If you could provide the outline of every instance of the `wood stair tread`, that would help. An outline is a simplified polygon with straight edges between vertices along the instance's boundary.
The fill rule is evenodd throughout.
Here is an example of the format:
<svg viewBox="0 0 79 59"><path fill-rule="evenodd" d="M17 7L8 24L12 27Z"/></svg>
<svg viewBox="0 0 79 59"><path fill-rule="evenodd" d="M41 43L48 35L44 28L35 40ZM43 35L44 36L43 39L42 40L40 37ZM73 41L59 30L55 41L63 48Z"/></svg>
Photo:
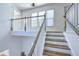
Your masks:
<svg viewBox="0 0 79 59"><path fill-rule="evenodd" d="M62 52L50 51L44 51L43 55L50 56L72 56L70 54L62 53Z"/></svg>
<svg viewBox="0 0 79 59"><path fill-rule="evenodd" d="M53 51L66 54L70 54L71 53L70 50L63 49L57 48L46 47L45 46L44 51L49 51L53 52Z"/></svg>
<svg viewBox="0 0 79 59"><path fill-rule="evenodd" d="M62 42L68 42L63 39L47 39L46 37L46 41L51 41Z"/></svg>
<svg viewBox="0 0 79 59"><path fill-rule="evenodd" d="M59 37L65 37L62 35L56 35L46 34L46 36L50 36Z"/></svg>
<svg viewBox="0 0 79 59"><path fill-rule="evenodd" d="M66 46L69 45L65 42L60 42L56 41L58 42L54 41L47 41L46 39L45 43L52 44L58 45L62 45Z"/></svg>
<svg viewBox="0 0 79 59"><path fill-rule="evenodd" d="M46 36L57 36L55 37L59 36L57 37L63 37L65 36L61 33L46 33Z"/></svg>
<svg viewBox="0 0 79 59"><path fill-rule="evenodd" d="M46 31L46 33L64 33L61 31Z"/></svg>
<svg viewBox="0 0 79 59"><path fill-rule="evenodd" d="M45 43L46 48L47 47L58 48L70 50L71 49L67 46L63 45L51 44Z"/></svg>
<svg viewBox="0 0 79 59"><path fill-rule="evenodd" d="M54 53L48 53L48 52L44 52L43 55L45 55L45 56L58 56L57 54L54 54ZM59 56L60 56L60 55Z"/></svg>
<svg viewBox="0 0 79 59"><path fill-rule="evenodd" d="M46 36L46 38L51 39L64 39L62 40L66 39L64 37L60 37L52 36Z"/></svg>

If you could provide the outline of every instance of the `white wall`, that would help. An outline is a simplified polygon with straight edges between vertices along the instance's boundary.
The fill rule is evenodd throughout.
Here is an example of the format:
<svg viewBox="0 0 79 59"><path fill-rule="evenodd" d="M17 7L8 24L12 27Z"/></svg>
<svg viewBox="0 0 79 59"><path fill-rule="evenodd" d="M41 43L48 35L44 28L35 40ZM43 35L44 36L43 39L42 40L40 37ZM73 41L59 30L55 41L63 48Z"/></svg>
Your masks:
<svg viewBox="0 0 79 59"><path fill-rule="evenodd" d="M37 39L35 39L37 35L38 31L39 30L35 31L32 31L33 35L31 36L22 37L20 38L22 41L22 51L25 52L26 55L28 55L30 51L30 50L32 47L34 43L34 41ZM30 31L28 35L31 35L31 33Z"/></svg>
<svg viewBox="0 0 79 59"><path fill-rule="evenodd" d="M24 51L27 56L30 51L30 49L31 49L36 39L39 29L36 30L31 32L33 32L33 36L32 37L29 37L29 36L28 37L27 36L26 37L21 37L20 39L22 39L22 51ZM45 27L44 25L41 31L40 35L38 39L36 46L35 46L35 49L33 54L34 56L42 56L43 53L43 49L44 49L45 37L46 36ZM45 25L45 24L44 24ZM30 32L29 32L30 33ZM31 34L30 35L31 35Z"/></svg>
<svg viewBox="0 0 79 59"><path fill-rule="evenodd" d="M74 31L68 23L67 24L66 32L64 32L65 36L66 39L68 43L71 50L73 56L79 56L79 37Z"/></svg>
<svg viewBox="0 0 79 59"><path fill-rule="evenodd" d="M13 37L9 34L10 32L10 27L11 23L10 25L10 19L13 18L13 6L10 4L5 4L1 3L0 6L0 52L1 52L7 49L10 51L10 55L20 55L21 49L21 40L17 39L17 37Z"/></svg>
<svg viewBox="0 0 79 59"><path fill-rule="evenodd" d="M63 19L64 13L64 4L62 3L55 4L51 3L53 4L49 4L42 6L38 7L29 9L27 10L23 10L22 13L23 16L27 16L31 15L32 12L37 12L45 10L46 11L47 10L54 9L55 11L54 22L54 26L50 28L47 29L52 30L50 29L54 30L58 30L63 31L64 29L64 17Z"/></svg>
<svg viewBox="0 0 79 59"><path fill-rule="evenodd" d="M73 56L74 55L74 56L79 56L79 36L75 32L70 25L68 22L66 23L66 32L64 32L67 41L68 42L69 46L71 48L71 51ZM71 12L71 14L66 16L68 20L70 21L74 26L77 27L77 19L79 19L77 18L77 14L78 12L77 12L77 4L74 4L69 12L67 12L67 15L68 13ZM74 16L72 16L73 13L72 12L74 12L72 11L73 10L73 7L75 8L74 11L75 11ZM66 7L69 7L70 5ZM69 17L69 16L71 16ZM72 17L70 18L70 17ZM68 8L67 8L68 9ZM68 18L69 17L69 18ZM72 18L72 19L71 19ZM70 20L71 20L71 21Z"/></svg>

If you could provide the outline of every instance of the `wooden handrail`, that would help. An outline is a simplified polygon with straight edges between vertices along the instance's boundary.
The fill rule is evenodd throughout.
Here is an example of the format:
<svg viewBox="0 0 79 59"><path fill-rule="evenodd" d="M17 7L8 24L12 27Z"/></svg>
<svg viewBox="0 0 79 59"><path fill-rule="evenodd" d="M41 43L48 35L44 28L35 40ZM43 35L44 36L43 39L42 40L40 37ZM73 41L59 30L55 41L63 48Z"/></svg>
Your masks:
<svg viewBox="0 0 79 59"><path fill-rule="evenodd" d="M40 28L36 37L36 40L35 40L33 45L28 55L28 56L32 56L33 53L37 43L39 37L44 24L46 24L46 15L44 15L44 19L42 24ZM46 26L45 25L45 27L46 27ZM46 28L45 29L46 31Z"/></svg>
<svg viewBox="0 0 79 59"><path fill-rule="evenodd" d="M36 16L26 17L26 16L24 17L13 19L10 20L19 20L31 18L42 17L45 15L39 15L41 16Z"/></svg>

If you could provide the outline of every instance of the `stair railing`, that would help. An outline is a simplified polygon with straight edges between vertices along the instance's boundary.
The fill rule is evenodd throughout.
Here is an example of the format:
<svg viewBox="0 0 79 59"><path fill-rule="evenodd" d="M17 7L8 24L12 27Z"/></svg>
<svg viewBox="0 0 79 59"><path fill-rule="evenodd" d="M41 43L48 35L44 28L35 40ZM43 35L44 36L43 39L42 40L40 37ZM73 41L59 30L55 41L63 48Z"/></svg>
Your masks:
<svg viewBox="0 0 79 59"><path fill-rule="evenodd" d="M46 13L44 16L44 19L42 23L40 28L36 37L36 40L35 40L33 45L28 55L28 56L32 56L34 52L38 39L40 35L41 31L44 25L45 27L45 32L46 30Z"/></svg>
<svg viewBox="0 0 79 59"><path fill-rule="evenodd" d="M65 17L66 21L65 19L65 32L66 30L66 26L67 24L66 23L69 23L71 27L75 32L78 36L79 34L79 30L69 21L66 17L68 16L66 16L68 11L69 11L74 4L72 3L65 13L64 19Z"/></svg>
<svg viewBox="0 0 79 59"><path fill-rule="evenodd" d="M24 30L26 33L26 19L30 19L35 18L42 17L46 18L45 17L44 15L39 15L41 16L37 16L25 17L13 19L11 19L11 30L12 32L14 28L13 27L13 21L16 20L21 20L25 19L24 22L25 20Z"/></svg>

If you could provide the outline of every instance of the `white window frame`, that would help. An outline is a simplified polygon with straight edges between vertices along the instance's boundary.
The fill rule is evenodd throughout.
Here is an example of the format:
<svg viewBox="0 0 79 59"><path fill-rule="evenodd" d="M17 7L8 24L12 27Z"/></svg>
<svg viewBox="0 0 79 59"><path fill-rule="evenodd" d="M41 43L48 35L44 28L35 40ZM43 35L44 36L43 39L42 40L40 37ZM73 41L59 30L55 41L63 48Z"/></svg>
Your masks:
<svg viewBox="0 0 79 59"><path fill-rule="evenodd" d="M51 9L47 10L46 11L46 25L47 27L54 26L54 18L55 10L54 9ZM47 11L49 11L49 10L53 10L54 12L52 16L54 17L51 18L47 18ZM48 25L47 23L49 20L47 19L51 19L52 23L52 25Z"/></svg>
<svg viewBox="0 0 79 59"><path fill-rule="evenodd" d="M31 20L31 27L34 28L38 26L38 24L37 19L39 18L33 18ZM37 15L32 15L33 13L30 15L33 17L34 16L38 16L38 14L37 12L33 12L37 14ZM35 20L36 24L33 24L33 23Z"/></svg>
<svg viewBox="0 0 79 59"><path fill-rule="evenodd" d="M40 27L44 19L44 16L42 17L38 17L38 23ZM45 15L46 12L44 11L39 11L38 14L38 16L44 15ZM39 14L42 13L44 14Z"/></svg>

